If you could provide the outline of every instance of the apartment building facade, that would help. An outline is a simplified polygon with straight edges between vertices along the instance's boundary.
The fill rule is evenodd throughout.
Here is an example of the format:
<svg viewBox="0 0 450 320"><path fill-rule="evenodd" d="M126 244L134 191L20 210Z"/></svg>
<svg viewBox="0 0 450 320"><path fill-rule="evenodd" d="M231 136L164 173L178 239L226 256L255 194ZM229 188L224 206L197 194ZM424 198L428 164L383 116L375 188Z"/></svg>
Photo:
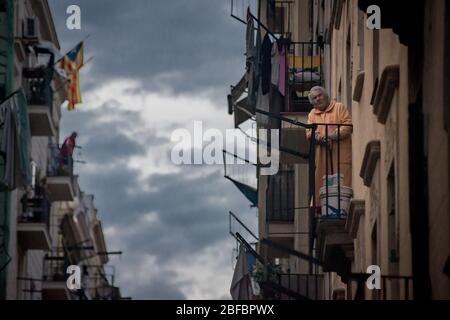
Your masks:
<svg viewBox="0 0 450 320"><path fill-rule="evenodd" d="M449 249L450 241L448 132L449 70L448 47L450 6L444 1L414 1L404 5L386 1L342 0L332 1L320 0L273 1L260 0L253 15L241 16L242 23L253 23L256 43L268 33L272 42L286 45L285 93L281 108L273 105L278 102L271 97L268 107L259 102L244 105L236 93L238 86L232 87L229 109L238 120L236 128L242 123L242 109L248 112L247 121L253 116L259 128L280 128L280 172L273 176L263 176L257 168L258 230L256 249L246 246L248 252L258 255L263 264L278 264L277 279L268 284L269 290L262 290L262 297L323 299L450 299ZM306 120L312 107L307 99L308 90L315 85L326 87L331 99L344 103L352 117L351 152L351 175L345 183L352 190L347 200L335 201L346 208L345 214L329 215L328 204L341 197L327 193L316 196L315 151L307 137L308 130L313 130ZM368 266L378 266L381 273L381 289L370 290L366 285ZM371 5L376 5L381 14L380 29L368 28L367 21L375 14ZM261 114L277 120L275 124L268 126Z"/></svg>
<svg viewBox="0 0 450 320"><path fill-rule="evenodd" d="M1 214L0 255L0 298L5 299L51 300L56 299L120 299L120 290L111 283L105 271L108 255L101 223L97 216L92 196L81 191L78 182L78 177L74 172L74 160L71 156L63 159L59 152L60 130L61 106L66 99L67 78L54 70L60 48L48 1L2 0L0 4L1 39L0 96L2 103L2 128L1 132L2 148L1 174L2 178L0 197ZM67 269L69 265L77 266L81 272L82 285L79 290L69 290L66 281L69 275Z"/></svg>

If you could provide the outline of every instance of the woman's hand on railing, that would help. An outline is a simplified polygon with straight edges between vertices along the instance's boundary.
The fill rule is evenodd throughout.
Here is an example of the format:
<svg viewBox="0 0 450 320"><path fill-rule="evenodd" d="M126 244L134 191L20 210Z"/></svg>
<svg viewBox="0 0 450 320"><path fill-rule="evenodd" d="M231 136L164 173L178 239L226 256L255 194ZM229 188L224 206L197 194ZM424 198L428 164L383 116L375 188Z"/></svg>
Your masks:
<svg viewBox="0 0 450 320"><path fill-rule="evenodd" d="M316 143L318 143L320 145L326 144L327 142L327 141L326 137L321 135L319 132L315 132L315 139Z"/></svg>
<svg viewBox="0 0 450 320"><path fill-rule="evenodd" d="M329 149L332 149L332 145L334 141L338 141L338 132L336 131L326 137L326 143Z"/></svg>
<svg viewBox="0 0 450 320"><path fill-rule="evenodd" d="M338 141L338 132L337 130L328 136L328 140L333 141Z"/></svg>

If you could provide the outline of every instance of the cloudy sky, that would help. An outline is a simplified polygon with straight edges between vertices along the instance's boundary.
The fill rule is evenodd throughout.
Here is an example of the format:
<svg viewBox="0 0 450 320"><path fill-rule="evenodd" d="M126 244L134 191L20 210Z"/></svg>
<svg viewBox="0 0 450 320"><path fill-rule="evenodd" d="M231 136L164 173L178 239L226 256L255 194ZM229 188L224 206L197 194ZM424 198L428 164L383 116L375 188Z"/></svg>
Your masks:
<svg viewBox="0 0 450 320"><path fill-rule="evenodd" d="M84 192L95 194L95 203L103 224L108 250L112 251L123 250L122 257L111 256L111 264L116 266L116 285L120 286L123 296L130 296L135 299L230 299L229 289L233 272L233 261L235 242L228 232L228 210L236 212L244 222L255 230L256 212L250 204L228 180L224 179L222 166L191 165L175 166L170 159L171 148L176 144L170 139L174 129L185 128L192 133L194 121L203 121L203 129L216 128L222 131L233 126L232 117L227 115L226 96L230 86L239 80L244 71L244 51L245 25L230 17L230 1L218 0L135 0L131 1L111 0L49 0L62 50L67 52L88 35L85 45L85 60L94 57L80 72L83 103L72 112L63 111L62 137L75 130L79 133L78 143L83 147L75 156L87 164L75 164L80 184ZM66 25L66 9L71 3L81 7L81 30L67 30Z"/></svg>

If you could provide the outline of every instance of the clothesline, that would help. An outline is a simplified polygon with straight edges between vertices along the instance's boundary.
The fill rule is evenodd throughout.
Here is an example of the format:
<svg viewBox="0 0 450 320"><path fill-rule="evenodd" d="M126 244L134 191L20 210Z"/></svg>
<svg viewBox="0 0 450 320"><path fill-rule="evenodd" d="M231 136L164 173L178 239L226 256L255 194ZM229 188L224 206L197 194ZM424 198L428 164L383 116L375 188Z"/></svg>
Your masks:
<svg viewBox="0 0 450 320"><path fill-rule="evenodd" d="M254 20L258 23L258 26L263 28L275 41L277 41L281 38L277 38L268 28L256 17L249 11L249 14L252 18ZM257 30L259 29L255 28L253 29Z"/></svg>
<svg viewBox="0 0 450 320"><path fill-rule="evenodd" d="M254 21L255 20L258 24L258 26L263 28L273 39L271 39L277 41L281 38L279 38L266 26L255 16L248 10L248 12ZM236 16L232 14L231 15L231 16L242 23L247 25L247 22ZM257 26L252 29L254 30L258 30Z"/></svg>

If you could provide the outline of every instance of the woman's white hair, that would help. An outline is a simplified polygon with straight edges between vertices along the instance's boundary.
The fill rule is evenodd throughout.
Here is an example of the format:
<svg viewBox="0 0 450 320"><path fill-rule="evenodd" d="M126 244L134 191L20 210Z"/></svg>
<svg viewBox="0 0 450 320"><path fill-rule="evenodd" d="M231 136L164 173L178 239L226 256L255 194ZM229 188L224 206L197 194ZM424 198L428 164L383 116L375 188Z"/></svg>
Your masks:
<svg viewBox="0 0 450 320"><path fill-rule="evenodd" d="M325 96L329 99L329 97L328 93L325 88L324 88L320 86L315 86L311 88L309 94L308 93L308 98L310 103L313 104L312 93L316 91L319 91Z"/></svg>

